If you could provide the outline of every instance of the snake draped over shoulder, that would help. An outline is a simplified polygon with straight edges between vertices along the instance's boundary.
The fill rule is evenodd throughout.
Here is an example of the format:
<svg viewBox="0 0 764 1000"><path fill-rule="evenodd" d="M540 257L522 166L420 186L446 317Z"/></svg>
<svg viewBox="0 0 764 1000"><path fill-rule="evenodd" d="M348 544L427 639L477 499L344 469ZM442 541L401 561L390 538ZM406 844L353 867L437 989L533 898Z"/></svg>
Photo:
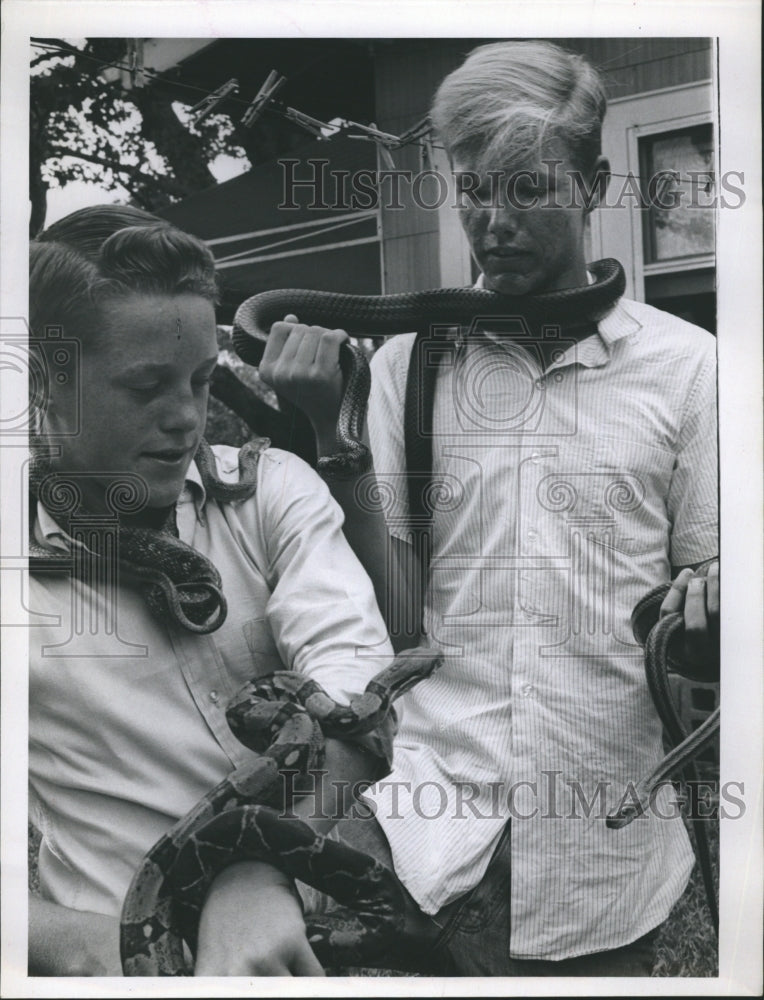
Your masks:
<svg viewBox="0 0 764 1000"><path fill-rule="evenodd" d="M325 737L347 738L370 750L389 772L394 728L393 701L412 686L430 675L443 660L439 651L421 647L401 653L347 705L338 704L316 682L294 671L281 671L249 682L230 702L226 716L234 735L257 755L218 784L146 854L131 882L122 907L120 941L123 970L127 976L182 976L192 974L185 956L184 942L195 953L199 919L209 886L222 869L243 859L263 860L330 895L343 906L330 914L318 915L307 920L307 936L319 961L328 966L363 963L382 953L403 925L404 902L399 883L390 870L374 858L315 832L307 823L289 814L284 773L305 775L322 767Z"/></svg>
<svg viewBox="0 0 764 1000"><path fill-rule="evenodd" d="M234 318L232 337L237 354L249 365L259 366L272 324L290 313L296 314L301 323L341 329L354 336L384 335L428 330L433 326L472 326L475 322L490 319L523 319L530 327L557 326L564 330L596 322L609 312L625 291L625 274L619 261L607 258L588 265L595 280L589 285L519 297L503 295L486 289L466 288L437 289L380 296L365 296L300 289L284 289L267 291L248 298L238 308ZM337 427L337 436L342 452L339 457L322 459L318 465L328 470L365 470L369 463L368 451L361 441L365 411L370 385L368 365L362 349L346 343L339 354L345 385Z"/></svg>

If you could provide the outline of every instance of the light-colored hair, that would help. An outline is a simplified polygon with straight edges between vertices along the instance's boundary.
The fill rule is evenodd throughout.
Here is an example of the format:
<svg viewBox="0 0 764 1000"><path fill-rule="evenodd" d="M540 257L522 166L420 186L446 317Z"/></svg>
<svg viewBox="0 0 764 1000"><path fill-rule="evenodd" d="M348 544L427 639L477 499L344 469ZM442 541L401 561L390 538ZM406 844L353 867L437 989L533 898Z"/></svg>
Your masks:
<svg viewBox="0 0 764 1000"><path fill-rule="evenodd" d="M586 173L590 172L601 151L601 129L606 107L604 87L598 74L582 56L545 41L519 41L488 44L473 50L461 66L444 79L435 96L431 116L435 130L451 158L471 163L477 170L514 168L543 154L546 143L553 138L566 142L575 167Z"/></svg>

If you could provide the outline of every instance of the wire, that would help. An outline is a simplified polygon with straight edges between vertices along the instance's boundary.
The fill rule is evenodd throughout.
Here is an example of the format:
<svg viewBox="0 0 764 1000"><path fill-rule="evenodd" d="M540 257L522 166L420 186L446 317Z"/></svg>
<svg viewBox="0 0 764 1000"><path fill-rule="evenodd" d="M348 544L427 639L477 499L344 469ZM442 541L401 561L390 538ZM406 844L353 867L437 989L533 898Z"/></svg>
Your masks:
<svg viewBox="0 0 764 1000"><path fill-rule="evenodd" d="M64 56L78 56L105 67L114 68L125 71L130 73L131 68L128 64L105 60L75 48L63 46L59 43L49 42L43 39L32 38L31 43L33 47L44 49L52 54L58 53ZM143 73L154 82L164 83L168 86L188 90L204 97L212 96L215 92L167 78L153 70L144 68ZM289 120L289 116L283 111L279 102L270 102L265 110L274 112ZM247 100L229 95L224 99L248 109L252 102ZM337 127L339 132L352 127L356 127L356 123L341 119ZM424 146L423 140L414 139L407 143L403 143L398 149L406 145L413 145ZM84 79L87 75L82 73ZM327 135L326 139L332 138Z"/></svg>
<svg viewBox="0 0 764 1000"><path fill-rule="evenodd" d="M429 148L445 151L445 147L426 138L431 132L420 132L422 122L409 131L416 133L410 138L393 136L346 119L338 119L335 132L322 137L327 142L335 135L340 135L355 127L373 133L363 137L394 150L416 145L422 150ZM40 38L31 38L31 46L54 54L79 57L103 66L129 72L135 69L126 63L105 60L56 40L51 41ZM183 89L205 97L212 97L216 92L165 77L153 70L144 67L142 73L156 83L162 83L170 87ZM264 110L277 114L289 121L295 122L295 118L287 113L296 111L272 99L265 106ZM606 62L600 67L602 72L610 74L639 65L657 61L666 57L662 56L605 70ZM240 105L248 109L253 102L227 94L225 101ZM634 174L622 174L613 172L611 176L641 181L646 179ZM675 178L674 184L693 184L692 178L687 179ZM684 55L705 51L708 48L696 48L680 54ZM639 51L642 46L637 46L629 52ZM711 177L710 184L714 182L713 173L709 172ZM81 73L82 78L87 78L86 73ZM613 62L622 55L607 62Z"/></svg>

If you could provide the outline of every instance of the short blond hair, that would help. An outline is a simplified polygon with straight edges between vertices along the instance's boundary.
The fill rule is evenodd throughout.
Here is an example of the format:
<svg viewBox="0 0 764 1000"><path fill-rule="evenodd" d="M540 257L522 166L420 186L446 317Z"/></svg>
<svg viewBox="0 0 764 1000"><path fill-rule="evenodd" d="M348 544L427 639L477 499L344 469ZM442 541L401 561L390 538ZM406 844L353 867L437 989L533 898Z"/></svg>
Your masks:
<svg viewBox="0 0 764 1000"><path fill-rule="evenodd" d="M589 173L601 151L601 132L606 106L604 86L598 74L584 57L546 41L495 42L473 50L461 66L444 79L435 95L431 115L434 127L450 158L472 163L482 170L497 165L514 166L543 153L544 146L551 138L565 141L576 168Z"/></svg>

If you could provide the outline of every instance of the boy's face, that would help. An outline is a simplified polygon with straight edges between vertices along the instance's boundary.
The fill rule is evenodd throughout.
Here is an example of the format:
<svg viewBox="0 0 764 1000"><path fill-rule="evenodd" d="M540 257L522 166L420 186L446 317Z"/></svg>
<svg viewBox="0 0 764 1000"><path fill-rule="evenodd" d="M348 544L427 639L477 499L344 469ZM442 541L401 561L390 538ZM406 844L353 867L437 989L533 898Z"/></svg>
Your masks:
<svg viewBox="0 0 764 1000"><path fill-rule="evenodd" d="M75 437L58 439L63 449L60 465L62 471L92 472L116 475L124 471L138 474L149 489L148 507L165 507L176 501L184 485L185 475L202 436L205 425L210 378L218 357L214 308L208 300L193 294L145 296L137 293L110 301L103 307L104 326L83 344L80 378L80 431ZM73 399L54 393L47 417L50 432L67 431L75 412ZM102 489L97 479L85 499L86 506L102 507Z"/></svg>
<svg viewBox="0 0 764 1000"><path fill-rule="evenodd" d="M582 194L574 176L575 167L565 144L555 140L537 160L515 165L496 163L478 170L474 163L455 160L452 166L458 179L461 172L478 176L462 179L461 218L474 257L485 277L485 287L507 295L523 295L583 286L587 281L583 239L586 213ZM466 186L478 185L474 196L467 193ZM599 169L607 169L607 162L601 159Z"/></svg>

